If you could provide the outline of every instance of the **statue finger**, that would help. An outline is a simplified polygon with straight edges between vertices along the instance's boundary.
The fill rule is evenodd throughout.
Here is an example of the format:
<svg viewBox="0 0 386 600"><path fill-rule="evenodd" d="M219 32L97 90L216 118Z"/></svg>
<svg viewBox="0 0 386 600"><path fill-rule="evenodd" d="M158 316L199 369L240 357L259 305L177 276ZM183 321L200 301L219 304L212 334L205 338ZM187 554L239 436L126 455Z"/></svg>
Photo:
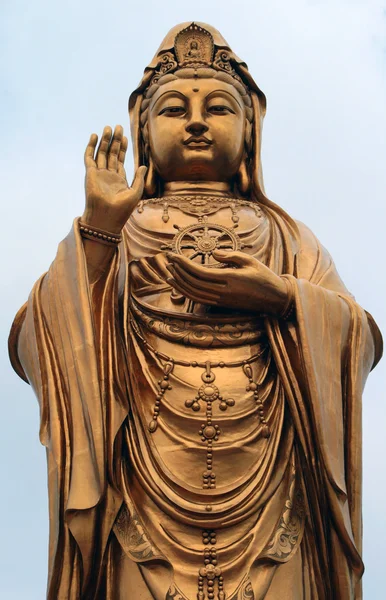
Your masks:
<svg viewBox="0 0 386 600"><path fill-rule="evenodd" d="M90 139L85 151L84 157L84 161L86 168L95 167L96 167L96 163L94 157L96 147L98 140L98 136L94 133L90 135Z"/></svg>
<svg viewBox="0 0 386 600"><path fill-rule="evenodd" d="M125 158L128 146L128 138L125 136L122 137L122 138L119 155L118 156L118 161L119 165L124 165Z"/></svg>
<svg viewBox="0 0 386 600"><path fill-rule="evenodd" d="M182 269L186 271L190 274L204 280L212 281L218 283L222 283L224 278L223 277L222 269L218 269L214 268L209 269L206 267L197 264L183 256L170 252L166 254L168 259L173 265L178 264Z"/></svg>
<svg viewBox="0 0 386 600"><path fill-rule="evenodd" d="M103 131L103 132L98 149L96 159L96 164L99 169L105 169L107 164L107 153L110 143L112 132L111 127L106 126Z"/></svg>
<svg viewBox="0 0 386 600"><path fill-rule="evenodd" d="M251 256L243 252L239 251L233 251L213 250L213 256L218 262L225 263L229 263L236 266L242 267L251 265L255 259Z"/></svg>
<svg viewBox="0 0 386 600"><path fill-rule="evenodd" d="M191 298L194 296L199 299L200 302L216 302L220 299L220 295L213 292L208 289L203 289L199 288L195 285L191 285L185 280L172 268L170 270L172 277L167 280L172 279L176 288L182 293L187 296Z"/></svg>
<svg viewBox="0 0 386 600"><path fill-rule="evenodd" d="M124 179L126 179L126 172L124 166L120 163L118 163L118 167L117 171L120 176Z"/></svg>
<svg viewBox="0 0 386 600"><path fill-rule="evenodd" d="M120 151L123 135L123 128L119 125L117 125L114 131L107 157L107 166L108 170L117 171L118 169L118 158Z"/></svg>
<svg viewBox="0 0 386 600"><path fill-rule="evenodd" d="M135 197L139 200L142 196L144 188L145 178L147 167L145 166L140 166L137 170L136 172L131 186L130 186L133 193Z"/></svg>
<svg viewBox="0 0 386 600"><path fill-rule="evenodd" d="M203 304L211 304L215 305L218 304L218 299L212 296L202 294L193 289L186 286L181 285L180 282L175 281L173 277L167 279L167 282L178 292L184 296L198 303Z"/></svg>
<svg viewBox="0 0 386 600"><path fill-rule="evenodd" d="M203 280L201 277L197 277L192 275L185 270L181 269L179 265L176 264L170 268L168 264L166 266L170 272L171 268L175 274L183 281L187 284L204 292L210 291L211 293L216 292L219 294L223 293L224 289L226 285L226 281L223 281L220 283L216 281L207 279Z"/></svg>
<svg viewBox="0 0 386 600"><path fill-rule="evenodd" d="M123 136L121 144L121 146L118 158L118 173L122 178L126 179L126 172L124 166L124 164L126 153L128 146L128 140L126 136Z"/></svg>

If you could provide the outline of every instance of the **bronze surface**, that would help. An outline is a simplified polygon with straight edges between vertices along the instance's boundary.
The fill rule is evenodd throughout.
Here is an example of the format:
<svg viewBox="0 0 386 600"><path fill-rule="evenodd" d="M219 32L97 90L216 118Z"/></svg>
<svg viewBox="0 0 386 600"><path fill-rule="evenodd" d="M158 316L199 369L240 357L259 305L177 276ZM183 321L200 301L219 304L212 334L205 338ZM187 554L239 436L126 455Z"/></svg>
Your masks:
<svg viewBox="0 0 386 600"><path fill-rule="evenodd" d="M85 152L87 206L62 244L49 271L37 282L26 305L17 314L10 337L10 356L16 372L33 386L41 407L40 440L47 447L50 529L48 599L196 600L360 599L363 568L361 556L361 394L368 374L382 356L382 339L373 318L358 305L338 275L331 257L305 225L297 222L265 196L260 156L261 129L267 101L244 65L216 30L204 24L184 23L169 32L129 102L136 174L132 186L127 184L124 164L128 141L121 126L105 128L100 140L93 133Z"/></svg>

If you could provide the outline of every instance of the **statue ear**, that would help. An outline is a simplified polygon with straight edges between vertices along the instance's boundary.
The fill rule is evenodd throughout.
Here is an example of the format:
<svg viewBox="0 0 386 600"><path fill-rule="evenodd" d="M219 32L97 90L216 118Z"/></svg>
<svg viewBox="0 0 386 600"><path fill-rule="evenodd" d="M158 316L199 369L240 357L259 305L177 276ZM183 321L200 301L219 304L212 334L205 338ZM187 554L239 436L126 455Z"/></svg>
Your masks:
<svg viewBox="0 0 386 600"><path fill-rule="evenodd" d="M149 154L148 163L148 167L145 178L145 182L144 189L146 196L150 198L155 196L157 188L157 182L156 173L152 159L151 154Z"/></svg>
<svg viewBox="0 0 386 600"><path fill-rule="evenodd" d="M242 195L246 196L250 189L251 183L248 171L247 160L246 154L245 153L241 163L237 175L237 184L238 188Z"/></svg>

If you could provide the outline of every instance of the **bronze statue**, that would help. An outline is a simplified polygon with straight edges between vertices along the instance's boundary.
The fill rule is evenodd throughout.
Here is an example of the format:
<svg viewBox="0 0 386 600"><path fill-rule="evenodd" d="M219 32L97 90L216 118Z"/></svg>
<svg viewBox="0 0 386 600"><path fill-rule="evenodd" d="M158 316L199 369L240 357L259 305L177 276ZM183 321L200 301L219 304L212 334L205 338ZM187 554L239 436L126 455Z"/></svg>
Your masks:
<svg viewBox="0 0 386 600"><path fill-rule="evenodd" d="M185 23L170 30L129 102L136 172L132 187L128 186L123 165L128 142L121 127L105 128L100 143L94 133L86 149L86 209L60 247L50 269L36 284L26 305L18 312L10 337L11 360L17 373L32 385L41 405L41 440L47 450L50 523L48 598L52 600L212 600L324 600L361 598L361 394L367 375L381 357L382 340L374 320L355 301L342 282L330 256L306 226L294 220L264 194L260 154L262 123L267 101L242 62L215 29L205 24Z"/></svg>

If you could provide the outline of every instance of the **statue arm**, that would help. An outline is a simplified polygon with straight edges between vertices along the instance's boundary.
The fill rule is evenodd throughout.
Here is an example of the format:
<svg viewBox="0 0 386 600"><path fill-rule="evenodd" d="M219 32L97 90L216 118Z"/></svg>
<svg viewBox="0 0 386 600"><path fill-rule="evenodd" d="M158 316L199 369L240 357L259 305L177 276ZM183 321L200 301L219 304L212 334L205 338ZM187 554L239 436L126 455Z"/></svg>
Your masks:
<svg viewBox="0 0 386 600"><path fill-rule="evenodd" d="M92 228L100 229L115 235L120 234L131 213L141 198L143 192L146 167L140 167L136 173L131 188L127 183L124 164L128 143L127 137L123 135L123 130L122 126L117 126L113 134L110 127L105 127L97 149L98 138L97 134L92 134L85 151L85 158L86 176L85 181L86 203L84 212L81 218L81 222ZM83 242L88 273L89 281L92 285L104 278L115 252L115 248L89 239L84 239Z"/></svg>
<svg viewBox="0 0 386 600"><path fill-rule="evenodd" d="M301 222L297 222L300 234L301 245L297 258L297 278L304 279L315 285L319 286L355 301L354 297L347 288L340 276L337 270L334 262L329 252L320 242L309 228ZM369 330L371 335L369 337L374 345L374 361L372 367L373 369L381 358L383 351L383 344L382 335L372 315L365 310Z"/></svg>
<svg viewBox="0 0 386 600"><path fill-rule="evenodd" d="M85 151L86 178L85 182L86 196L86 205L81 220L91 228L102 229L119 235L129 216L142 195L146 168L138 169L131 188L127 184L124 163L128 142L121 127L117 126L113 135L110 127L105 127L99 146L96 152L98 138L96 134L92 134ZM85 263L92 307L95 314L100 312L98 308L102 302L106 281L117 253L117 248L84 238L80 238L78 220L75 220L73 229L59 247L60 262L68 274L73 255L77 255L77 269ZM26 326L26 316L33 312L33 300L38 285L40 302L45 322L49 325L52 319L48 290L53 280L57 283L61 280L52 274L62 267L57 267L58 256L51 266L49 272L41 277L31 294L29 302L22 307L14 319L9 338L9 353L12 365L18 375L27 382L34 378L27 374L25 365L31 362L31 358L35 353L28 348L31 335L26 333L27 328L30 332L34 329ZM78 272L76 280L80 287L80 278ZM89 294L83 289L83 299ZM75 297L81 290L73 290ZM94 319L95 326L99 319Z"/></svg>

